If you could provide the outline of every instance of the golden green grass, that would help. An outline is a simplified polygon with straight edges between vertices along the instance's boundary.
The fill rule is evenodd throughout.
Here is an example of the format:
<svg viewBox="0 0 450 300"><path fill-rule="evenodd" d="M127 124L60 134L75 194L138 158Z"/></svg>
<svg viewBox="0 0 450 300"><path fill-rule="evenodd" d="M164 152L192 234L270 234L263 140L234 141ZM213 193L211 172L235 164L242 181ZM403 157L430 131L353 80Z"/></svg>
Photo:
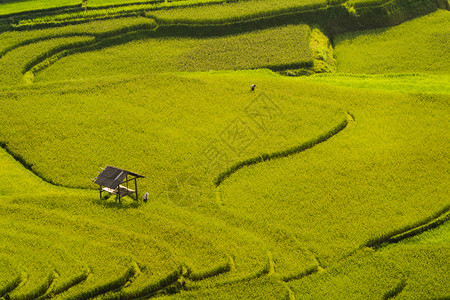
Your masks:
<svg viewBox="0 0 450 300"><path fill-rule="evenodd" d="M226 3L219 5L168 10L160 10L146 13L151 17L155 17L158 22L169 23L216 23L238 21L257 17L261 17L280 14L285 12L307 10L313 8L322 7L326 5L326 1L320 0L306 0L299 1L295 0L279 1L274 0L260 1L251 0L249 1L239 1L236 3Z"/></svg>
<svg viewBox="0 0 450 300"><path fill-rule="evenodd" d="M138 299L144 297L221 299L427 298L447 298L448 294L448 221L434 230L388 246L382 243L389 237L428 222L431 217L448 211L448 175L449 105L448 72L442 69L448 58L432 54L445 52L446 44L437 42L448 34L441 26L448 12L439 12L385 31L392 45L400 50L411 41L400 33L410 33L413 28L429 26L424 32L433 34L436 49L431 52L423 48L420 53L433 63L415 70L411 64L393 65L396 73L387 75L336 74L294 78L280 76L268 70L231 70L303 63L330 50L314 46L310 54L309 26L282 27L211 38L150 38L154 21L143 18L127 18L37 30L1 32L0 123L0 299ZM140 202L127 197L119 203L112 197L100 200L96 186L89 181L104 165L113 165L146 175L139 183ZM103 41L101 49L67 56L37 74L26 86L22 76L33 61L63 44ZM359 32L353 51L368 55ZM199 11L199 23L212 8L188 8L186 12ZM180 20L180 10L167 11L168 20ZM338 61L348 37L338 38ZM231 17L216 5L217 13L211 18ZM423 46L429 39L417 34L417 43ZM365 37L375 47L380 36ZM148 190L151 200L144 204L141 195ZM294 2L282 1L277 6L296 6ZM373 69L380 73L391 72L385 66ZM259 1L261 6L275 4L270 1ZM244 6L257 3L250 1L236 4ZM125 34L138 29L141 33Z"/></svg>
<svg viewBox="0 0 450 300"><path fill-rule="evenodd" d="M92 267L92 272L97 275L67 291L68 295L76 295L110 283L115 277L106 274L124 274L133 261L158 272L139 276L135 283L121 292L127 295L141 292L149 282L156 282L177 268L177 263L186 265L202 278L206 273L222 269L226 273L198 281L187 281L186 286L207 297L210 287L233 282L228 293L248 294L239 291L239 281L270 273L270 256L278 278L295 278L323 266L333 266L337 260L357 249L369 239L419 221L445 205L445 177L437 166L445 168L445 135L448 95L403 94L390 92L356 91L272 75L268 72L234 72L173 75L154 75L152 80L137 77L132 80L110 79L89 84L82 81L59 83L57 87L48 83L8 91L5 117L16 111L15 118L10 118L8 123L28 146L22 144L5 130L2 136L9 149L19 152L37 173L44 174L45 164L25 155L39 153L39 142L47 140L38 157L49 157L47 177L64 185L81 185L100 166L110 162L149 176L142 184L151 194L151 202L143 206L135 206L128 200L121 205L115 205L113 199L102 205L96 192L74 190L66 195L41 187L50 196L9 196L6 205L18 211L10 217L18 221L18 214L29 216L9 230L16 233L18 224L41 223L49 207L54 215L44 231L54 230L58 223L65 224L64 235L77 237L80 242L95 234L97 242L120 250L116 269ZM259 95L247 90L252 81L282 109L283 114L267 127L269 137L250 146L243 158L252 156L264 146L268 152L295 145L321 134L337 124L350 112L357 119L335 137L302 153L249 167L238 171L220 185L217 196L210 183L222 166L216 166L203 174L196 169L195 156L202 151L185 152L195 134L175 133L181 124L191 132L199 126L181 117L185 114L209 121L192 121L206 127L196 129L207 143L215 139L235 115L245 118L242 104ZM129 145L137 133L133 131L99 143L98 153L117 153L96 164L91 160L98 156L92 148L82 153L90 160L83 161L83 157L70 158L74 147L90 148L94 140L101 139L112 114L105 114L105 121L97 121L108 107L116 107L122 114L128 102L123 100L123 91L128 91L128 99L145 111L147 103L156 110L143 113L138 123L148 122L146 117L159 111L177 117L177 122L167 119L165 126L172 126L172 141L180 138L180 151L173 145L165 150L160 137L151 144L151 149L134 144L118 153L116 144ZM197 174L196 183L203 188L201 194L186 201L181 193L164 194L173 177L184 174ZM157 247L150 256L144 241L150 237L155 240L152 245L166 245L174 262L171 268L156 267L154 257L165 251ZM53 134L45 136L26 133L26 128L49 127L44 111L53 116ZM161 82L165 83L166 93L156 98L163 102L136 97L137 86L141 86L139 93L151 95L162 88ZM191 103L195 97L195 110L187 111L188 105L180 105L182 112L176 113L170 96ZM35 102L41 98L39 106L33 105L34 111L19 113L21 106L12 104L25 101ZM277 126L288 120L298 126L297 130L281 128L279 141L275 140ZM89 257L98 257L95 247L82 256L80 266L89 265ZM143 165L146 156L158 150L164 160L156 159ZM220 108L221 116L213 127L211 112ZM59 105L65 104L65 110L51 111L58 108L52 100L51 94L56 94ZM202 110L197 90L201 87L206 100ZM91 137L89 128L98 128L96 124L103 124L101 132ZM398 283L396 279L378 292L387 292ZM86 168L92 168L76 181L74 175ZM127 124L140 116L130 111L131 119L123 119ZM44 271L35 282L37 287L46 275ZM75 212L78 216L75 225L69 216ZM141 132L142 136L154 136L160 128L152 133ZM71 255L77 255L77 247L70 246ZM230 262L233 258L234 271L228 271ZM223 103L231 109L226 117ZM160 105L167 102L172 112ZM58 165L62 173L55 178ZM84 120L79 125L69 120ZM108 99L103 109L101 99ZM67 133L80 132L71 138ZM79 118L72 118L71 113L79 114ZM146 254L137 251L141 245ZM404 124L417 124L413 129ZM395 276L387 271L382 276ZM222 99L212 103L206 99ZM288 133L297 133L288 140ZM14 103L11 93L18 97ZM90 122L85 115L93 115ZM298 112L293 108L300 103ZM55 262L61 269L65 265ZM111 133L118 128L112 125ZM329 109L330 118L324 114ZM158 169L167 171L156 174Z"/></svg>
<svg viewBox="0 0 450 300"><path fill-rule="evenodd" d="M81 5L82 0L32 0L24 1L8 0L4 0L0 5L0 15L5 15L22 12L31 11L50 9L61 7Z"/></svg>
<svg viewBox="0 0 450 300"><path fill-rule="evenodd" d="M338 63L337 68L338 72L359 74L358 73L372 74L416 72L435 74L447 74L450 67L450 54L448 50L450 37L450 12L446 10L440 10L434 13L404 23L395 27L346 34L339 36L335 39L335 53Z"/></svg>
<svg viewBox="0 0 450 300"><path fill-rule="evenodd" d="M64 58L36 76L36 80L41 82L58 80L66 78L76 79L93 78L106 75L111 76L125 74L129 75L148 74L167 72L250 69L267 67L277 69L307 66L312 64L312 57L309 45L309 38L310 30L308 26L289 26L236 35L210 38L202 38L177 37L159 38L145 37L139 40L114 47L110 47L100 50L77 54Z"/></svg>

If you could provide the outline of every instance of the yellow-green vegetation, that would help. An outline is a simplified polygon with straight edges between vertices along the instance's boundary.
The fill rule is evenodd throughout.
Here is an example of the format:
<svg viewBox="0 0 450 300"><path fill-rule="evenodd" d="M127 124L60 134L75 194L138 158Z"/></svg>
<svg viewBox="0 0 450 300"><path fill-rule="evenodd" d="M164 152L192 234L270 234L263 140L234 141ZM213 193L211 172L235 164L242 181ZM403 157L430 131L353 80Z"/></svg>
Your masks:
<svg viewBox="0 0 450 300"><path fill-rule="evenodd" d="M310 47L312 52L313 60L313 71L317 73L328 73L336 71L336 61L334 57L334 51L332 46L327 36L325 36L319 29L315 28L311 30L310 39Z"/></svg>
<svg viewBox="0 0 450 300"><path fill-rule="evenodd" d="M408 276L404 291L399 295L398 299L425 298L444 298L448 297L448 283L450 279L447 268L448 263L447 261L450 254L450 223L448 221L439 227L424 233L404 240L396 244L387 246L381 250L381 255L389 259L394 259L396 263L404 272Z"/></svg>
<svg viewBox="0 0 450 300"><path fill-rule="evenodd" d="M357 74L333 73L335 74L319 74L305 78L304 80L323 83L351 88L379 90L393 91L411 93L427 93L450 94L450 87L448 83L450 80L450 75L446 74L437 75L413 73L395 74L363 75Z"/></svg>
<svg viewBox="0 0 450 300"><path fill-rule="evenodd" d="M151 31L139 37L139 40L115 47L110 47L100 50L72 55L63 59L50 68L44 71L36 77L36 81L49 81L65 78L78 79L102 76L106 74L110 76L124 74L142 74L181 71L201 71L239 69L250 69L266 67L278 70L312 66L312 60L311 51L308 45L310 30L308 26L300 25L298 26L289 26L236 35L203 39L184 37L153 37L159 33ZM85 52L81 48L79 52Z"/></svg>
<svg viewBox="0 0 450 300"><path fill-rule="evenodd" d="M2 42L0 50L0 57L15 49L25 45L34 43L38 41L46 40L58 37L79 36L90 36L100 38L139 29L154 27L155 23L153 20L142 17L130 17L128 18L119 18L111 20L99 20L94 22L84 23L73 25L69 25L61 27L56 27L38 30L10 31L1 32L0 35Z"/></svg>
<svg viewBox="0 0 450 300"><path fill-rule="evenodd" d="M338 63L337 71L345 73L361 73L372 74L415 72L447 74L450 67L450 54L449 50L450 30L450 12L446 10L440 10L429 15L413 20L392 28L386 28L341 35L335 39L335 53Z"/></svg>
<svg viewBox="0 0 450 300"><path fill-rule="evenodd" d="M384 258L379 254L370 249L363 249L358 253L345 259L336 265L324 271L319 272L300 280L296 280L288 284L300 299L342 299L346 298L371 299L380 299L387 298L386 295L400 284L406 280L406 276L402 273L401 269L396 266L394 262Z"/></svg>
<svg viewBox="0 0 450 300"><path fill-rule="evenodd" d="M344 104L347 110L354 114L356 121L351 123L338 136L314 147L314 151L306 151L300 155L256 165L243 170L223 182L221 186L223 206L237 214L258 216L267 215L279 226L284 226L296 234L300 240L315 241L310 246L326 265L328 259L333 260L373 237L389 233L392 229L384 226L395 224L395 228L403 228L412 222L411 217L420 210L424 196L429 200L433 197L439 204L433 209L425 209L430 213L448 205L446 194L446 180L439 171L433 178L434 171L448 164L443 155L447 146L446 133L449 122L447 114L448 107L445 103L449 96L419 94L403 95L394 93L348 90L321 87L321 98ZM302 97L314 97L319 87L307 89L305 83L302 87ZM346 224L337 220L353 220ZM419 221L421 213L412 218ZM415 194L408 194L412 188ZM408 124L416 124L412 129ZM405 207L406 197L409 205ZM431 167L424 170L424 165ZM413 178L424 178L418 181ZM319 206L321 213L316 212Z"/></svg>
<svg viewBox="0 0 450 300"><path fill-rule="evenodd" d="M229 72L224 74L185 75L153 74L150 78L138 77L125 79L115 78L101 81L54 84L37 84L30 88L25 87L2 93L1 101L3 109L0 117L5 121L0 130L2 138L10 150L21 155L25 161L33 163L32 170L50 181L67 186L89 187L88 178L106 164L127 164L138 172L149 173L150 180L144 184L153 196L163 192L171 176L191 175L198 179L203 178L210 181L227 167L240 160L293 147L316 137L329 130L346 118L345 111L316 97L299 96L294 88L283 78L274 77L267 71L252 73L254 78L246 78L246 73ZM212 158L207 155L208 147L219 148L223 153L218 165L204 173ZM246 135L243 142L230 135L230 130L243 130ZM114 121L117 115L126 126L120 129L121 134L117 136L118 124ZM250 85L255 81L259 87L259 92L250 93ZM267 120L254 113L270 113L274 116ZM31 132L27 129L31 127L35 129Z"/></svg>
<svg viewBox="0 0 450 300"><path fill-rule="evenodd" d="M81 6L82 0L30 0L26 1L8 0L2 0L0 3L0 16L28 11L36 11L46 9Z"/></svg>
<svg viewBox="0 0 450 300"><path fill-rule="evenodd" d="M146 0L142 1L136 0L88 0L86 4L87 8L101 6L101 7L106 6L112 6L117 5L124 6L132 4L141 3L153 3L166 2L163 0Z"/></svg>
<svg viewBox="0 0 450 300"><path fill-rule="evenodd" d="M172 10L159 10L148 14L159 21L165 23L214 23L238 21L258 17L262 17L302 10L308 10L326 6L326 0L304 0L300 1L294 0L283 0L285 1L270 0L264 1L252 0L240 1L205 7L197 7Z"/></svg>
<svg viewBox="0 0 450 300"><path fill-rule="evenodd" d="M249 0L223 4L216 1L167 1L87 0L77 8L48 7L56 9L8 15L0 20L0 293L0 300L51 299L397 299L449 298L448 275L450 203L448 199L449 167L448 155L450 99L447 46L448 11L440 11L392 28L333 36L338 32L389 25L436 9L440 1L295 1ZM144 174L145 178L139 180L139 199L107 197L99 199L98 187L89 181L107 164ZM380 39L398 50L396 56L369 67L357 59L369 53L363 41L380 48ZM425 33L416 35L416 52L427 61L419 64L406 49L417 27ZM328 35L338 48L334 55ZM148 203L141 200L144 192L150 195ZM431 36L434 50L427 50ZM193 7L162 10L174 6ZM23 3L8 1L7 5Z"/></svg>
<svg viewBox="0 0 450 300"><path fill-rule="evenodd" d="M67 47L73 47L85 42L91 41L92 37L82 36L74 36L72 37L55 38L34 43L21 47L15 51L12 51L4 55L0 63L0 85L14 85L22 82L24 74L27 70L27 64L41 55L47 56L47 53L56 47L63 45Z"/></svg>

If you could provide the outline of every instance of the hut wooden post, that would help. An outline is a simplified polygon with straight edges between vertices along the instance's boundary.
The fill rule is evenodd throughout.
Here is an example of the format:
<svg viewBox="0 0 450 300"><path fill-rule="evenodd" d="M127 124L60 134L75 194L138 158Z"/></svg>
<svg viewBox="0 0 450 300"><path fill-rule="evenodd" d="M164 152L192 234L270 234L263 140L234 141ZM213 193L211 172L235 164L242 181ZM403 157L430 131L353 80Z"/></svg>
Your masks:
<svg viewBox="0 0 450 300"><path fill-rule="evenodd" d="M139 200L138 195L137 180L136 176L134 179L135 186L136 200L137 201L139 201L138 198Z"/></svg>

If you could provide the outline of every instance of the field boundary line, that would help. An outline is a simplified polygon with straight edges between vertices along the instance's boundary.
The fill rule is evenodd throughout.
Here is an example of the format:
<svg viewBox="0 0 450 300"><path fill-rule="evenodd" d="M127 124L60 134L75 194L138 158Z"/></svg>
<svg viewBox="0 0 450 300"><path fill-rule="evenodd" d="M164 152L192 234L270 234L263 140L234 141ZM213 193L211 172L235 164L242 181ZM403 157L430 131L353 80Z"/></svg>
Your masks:
<svg viewBox="0 0 450 300"><path fill-rule="evenodd" d="M85 41L74 42L61 45L55 47L29 61L22 70L23 78L25 82L32 83L35 75L49 67L63 58L76 54L89 52L103 49L127 43L131 41L156 38L163 38L168 36L173 37L197 37L201 36L203 26L195 29L189 28L190 32L167 34L173 29L173 25L161 26L155 27L155 24L144 23L142 24L123 28L100 34L85 34L75 35L72 37L93 37L93 39ZM267 68L273 71L279 71L291 69L305 68L309 68L313 66L313 60L308 61L298 62L283 64L262 65L249 69L260 68ZM49 38L36 39L33 41L43 41ZM31 44L32 40L22 43L25 45ZM227 35L231 32L227 31L219 35ZM237 33L240 34L245 34L245 31ZM20 47L18 44L15 48Z"/></svg>
<svg viewBox="0 0 450 300"><path fill-rule="evenodd" d="M265 264L258 270L254 272L244 276L230 279L225 279L221 281L208 285L208 288L214 288L221 287L226 285L244 282L259 278L265 275L268 275L270 271L271 265L269 254L267 251L267 255ZM201 280L199 283L195 283L186 287L186 290L198 290L204 287L205 286L201 284ZM232 262L232 267L234 267L235 263L233 258L233 260L229 262Z"/></svg>
<svg viewBox="0 0 450 300"><path fill-rule="evenodd" d="M396 243L407 238L418 235L430 229L438 227L446 222L450 221L450 204L439 211L432 215L424 219L412 224L396 230L386 234L369 240L359 248L365 247L369 247L377 250L386 246L390 244Z"/></svg>
<svg viewBox="0 0 450 300"><path fill-rule="evenodd" d="M4 297L6 295L14 290L21 285L24 275L23 277L23 272L20 272L18 275L9 282L8 282L2 287L0 287L0 298Z"/></svg>
<svg viewBox="0 0 450 300"><path fill-rule="evenodd" d="M287 283L287 282L280 280L282 281L280 281L283 286L287 289L288 293L288 295L286 300L296 300L295 294L292 290Z"/></svg>
<svg viewBox="0 0 450 300"><path fill-rule="evenodd" d="M408 277L404 276L403 277L395 287L388 291L384 294L383 299L387 300L395 297L401 293L403 291L407 284L407 278Z"/></svg>
<svg viewBox="0 0 450 300"><path fill-rule="evenodd" d="M88 299L96 297L104 294L110 292L114 291L122 287L129 281L136 276L136 274L140 272L140 270L136 262L133 261L129 267L129 268L125 270L124 274L121 275L115 279L103 284L98 285L74 295L71 299L76 300L74 299L81 300Z"/></svg>
<svg viewBox="0 0 450 300"><path fill-rule="evenodd" d="M77 36L84 37L92 37L92 40L69 43L57 46L38 56L26 64L22 71L24 78L28 78L31 83L34 75L50 66L63 58L74 54L87 52L105 48L121 44L113 42L125 38L129 37L120 43L126 43L135 39L128 39L134 35L140 35L146 32L154 32L155 28L155 24L146 23L126 27L99 34L82 34Z"/></svg>
<svg viewBox="0 0 450 300"><path fill-rule="evenodd" d="M52 292L54 289L60 276L60 275L55 269L53 272L52 280L43 295L42 295L34 299L37 300L42 300L47 299L52 297Z"/></svg>
<svg viewBox="0 0 450 300"><path fill-rule="evenodd" d="M19 293L15 295L10 295L10 299L13 300L22 300L33 299L38 298L46 293L51 286L56 277L56 273L53 269L44 280L43 282L31 290L25 293Z"/></svg>
<svg viewBox="0 0 450 300"><path fill-rule="evenodd" d="M177 284L182 276L183 270L183 266L180 264L176 269L170 272L166 275L157 280L146 285L134 291L130 291L118 290L106 295L102 295L99 299L104 300L130 299L147 299L156 295L157 293L169 288L172 286ZM180 287L174 287L175 289Z"/></svg>
<svg viewBox="0 0 450 300"><path fill-rule="evenodd" d="M67 186L60 184L56 183L50 179L48 179L43 176L37 172L32 168L33 164L28 163L20 154L17 154L11 150L10 149L5 142L0 141L0 148L4 150L17 162L22 165L25 169L29 171L34 175L39 178L43 181L54 186L55 186L72 189L83 190L92 190L92 188L88 188L78 187Z"/></svg>
<svg viewBox="0 0 450 300"><path fill-rule="evenodd" d="M86 267L80 274L75 276L76 277L71 278L65 282L63 282L61 286L53 289L54 290L49 291L45 294L36 300L47 299L55 297L57 295L62 293L86 280L92 272L90 268Z"/></svg>
<svg viewBox="0 0 450 300"><path fill-rule="evenodd" d="M39 37L23 41L8 47L1 51L0 52L0 59L8 53L12 51L21 47L33 44L38 42L45 41L57 38L81 37L88 36L95 37L95 35L93 34L86 33L80 32L82 33L76 33L56 34L43 37Z"/></svg>
<svg viewBox="0 0 450 300"><path fill-rule="evenodd" d="M222 274L229 272L232 270L232 259L230 255L229 258L224 262L220 263L217 265L205 270L193 271L189 268L189 271L186 277L188 279L192 281L199 281L216 276Z"/></svg>
<svg viewBox="0 0 450 300"><path fill-rule="evenodd" d="M292 147L285 150L269 153L271 154L260 154L259 156L244 160L234 164L225 171L221 173L214 179L214 183L217 188L223 181L241 169L248 166L254 165L271 160L283 158L295 154L300 153L312 148L317 145L326 141L336 135L347 127L349 123L355 120L352 114L348 113L346 119L342 121L337 125L328 131L322 134L315 138L309 140L297 146Z"/></svg>
<svg viewBox="0 0 450 300"><path fill-rule="evenodd" d="M76 12L81 11L82 3L74 5L69 5L57 7L42 9L38 9L12 13L3 15L0 15L0 20L5 19L9 19L19 17L25 17L29 15L44 15L47 13L52 13L69 12L71 11Z"/></svg>

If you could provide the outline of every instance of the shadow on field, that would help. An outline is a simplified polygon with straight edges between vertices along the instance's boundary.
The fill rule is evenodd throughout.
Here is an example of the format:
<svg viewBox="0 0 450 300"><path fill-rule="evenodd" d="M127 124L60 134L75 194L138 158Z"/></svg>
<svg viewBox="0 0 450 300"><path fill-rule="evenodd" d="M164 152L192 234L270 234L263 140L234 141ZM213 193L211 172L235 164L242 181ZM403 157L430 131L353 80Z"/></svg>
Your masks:
<svg viewBox="0 0 450 300"><path fill-rule="evenodd" d="M130 198L123 198L122 197L121 202L115 200L113 196L109 199L105 200L101 200L99 199L93 200L93 203L99 205L103 206L107 208L126 209L139 208L141 205L141 203L134 200Z"/></svg>

